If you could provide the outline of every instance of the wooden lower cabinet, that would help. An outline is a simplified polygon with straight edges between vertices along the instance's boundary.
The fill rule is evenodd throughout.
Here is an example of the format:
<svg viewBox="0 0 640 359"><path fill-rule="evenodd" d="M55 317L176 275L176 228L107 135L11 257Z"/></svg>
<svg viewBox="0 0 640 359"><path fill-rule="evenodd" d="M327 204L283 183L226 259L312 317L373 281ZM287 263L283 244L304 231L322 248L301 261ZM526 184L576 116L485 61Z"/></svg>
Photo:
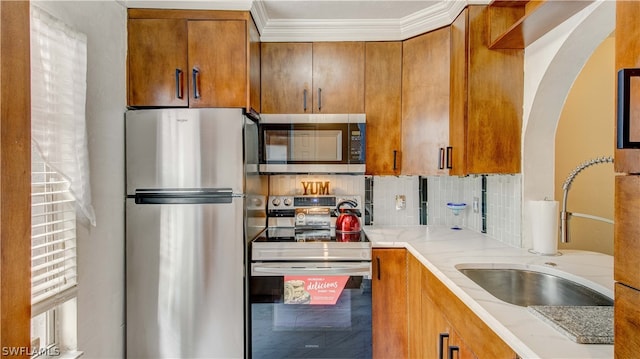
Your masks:
<svg viewBox="0 0 640 359"><path fill-rule="evenodd" d="M372 250L372 276L372 333L373 359L408 358L407 304L407 253L405 249L377 249Z"/></svg>
<svg viewBox="0 0 640 359"><path fill-rule="evenodd" d="M409 305L408 326L410 331L409 338L409 358L415 358L442 359L446 358L469 359L476 358L499 359L513 359L518 357L514 351L489 328L439 280L410 253L407 257L408 269L408 301Z"/></svg>
<svg viewBox="0 0 640 359"><path fill-rule="evenodd" d="M616 282L615 288L614 323L615 342L614 347L614 358L619 359L633 358L637 357L640 350L640 337L638 333L640 326L640 291Z"/></svg>
<svg viewBox="0 0 640 359"><path fill-rule="evenodd" d="M377 248L373 250L372 311L373 358L395 358L436 359L452 358L461 359L514 359L518 357L514 351L437 278L415 257L404 249L381 249Z"/></svg>

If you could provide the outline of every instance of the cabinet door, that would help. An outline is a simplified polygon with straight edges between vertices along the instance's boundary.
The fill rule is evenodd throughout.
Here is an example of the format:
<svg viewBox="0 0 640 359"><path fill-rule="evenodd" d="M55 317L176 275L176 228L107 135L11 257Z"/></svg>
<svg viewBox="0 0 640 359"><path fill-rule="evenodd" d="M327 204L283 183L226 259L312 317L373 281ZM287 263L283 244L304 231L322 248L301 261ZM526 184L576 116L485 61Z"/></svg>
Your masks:
<svg viewBox="0 0 640 359"><path fill-rule="evenodd" d="M366 170L367 174L376 175L399 175L401 161L401 117L402 42L368 42L366 46L365 77L365 109L367 125Z"/></svg>
<svg viewBox="0 0 640 359"><path fill-rule="evenodd" d="M187 49L187 22L182 19L128 19L128 105L135 107L168 106L175 107L188 107L188 91L186 87L186 76L188 76Z"/></svg>
<svg viewBox="0 0 640 359"><path fill-rule="evenodd" d="M640 337L637 330L640 326L640 292L634 289L618 283L615 283L614 329L615 334L614 353L616 359L636 358L640 350Z"/></svg>
<svg viewBox="0 0 640 359"><path fill-rule="evenodd" d="M383 359L390 358L408 358L407 307L407 255L405 249L374 249L372 253L373 263L372 298L372 334L373 358Z"/></svg>
<svg viewBox="0 0 640 359"><path fill-rule="evenodd" d="M449 138L451 168L449 172L450 175L463 175L467 174L466 163L467 101L468 90L467 85L467 77L468 29L467 25L468 19L468 9L464 9L461 13L451 25L451 54L450 87L451 94L450 101Z"/></svg>
<svg viewBox="0 0 640 359"><path fill-rule="evenodd" d="M365 50L364 42L322 42L313 44L313 93L314 101L313 112L318 113L364 113L364 84Z"/></svg>
<svg viewBox="0 0 640 359"><path fill-rule="evenodd" d="M423 328L426 324L425 319L425 314L423 306L422 283L422 271L424 267L413 255L407 253L407 295L408 313L412 313L408 317L408 336L409 358L419 359L428 357L426 349L427 347Z"/></svg>
<svg viewBox="0 0 640 359"><path fill-rule="evenodd" d="M640 290L640 265L637 254L640 252L640 224L637 219L640 218L640 176L634 175L620 175L615 177L615 213L614 236L614 279L625 284Z"/></svg>
<svg viewBox="0 0 640 359"><path fill-rule="evenodd" d="M488 21L487 6L468 6L469 41L468 57L468 80L467 135L466 150L468 174L493 173L520 173L520 151L524 80L524 49L506 49L492 50L488 48Z"/></svg>
<svg viewBox="0 0 640 359"><path fill-rule="evenodd" d="M312 43L261 43L261 107L262 113L283 113L287 114L312 113L313 106L312 85Z"/></svg>
<svg viewBox="0 0 640 359"><path fill-rule="evenodd" d="M428 175L447 174L446 165L444 157L449 140L449 85L450 57L450 31L447 27L404 41L403 45L402 98L402 174L411 175Z"/></svg>
<svg viewBox="0 0 640 359"><path fill-rule="evenodd" d="M188 22L188 49L190 88L189 95L190 107L248 107L247 82L247 26L245 21L239 20L193 20Z"/></svg>

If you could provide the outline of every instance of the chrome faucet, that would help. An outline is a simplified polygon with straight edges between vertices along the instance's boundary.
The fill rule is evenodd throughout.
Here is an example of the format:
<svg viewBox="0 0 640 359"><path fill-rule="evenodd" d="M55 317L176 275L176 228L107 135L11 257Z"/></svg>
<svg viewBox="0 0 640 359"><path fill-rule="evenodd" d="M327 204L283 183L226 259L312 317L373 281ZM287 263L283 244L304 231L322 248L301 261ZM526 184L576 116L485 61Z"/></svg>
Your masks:
<svg viewBox="0 0 640 359"><path fill-rule="evenodd" d="M563 184L563 195L562 210L560 215L561 223L561 237L562 243L569 243L569 232L568 221L570 216L581 217L605 222L613 224L612 220L606 218L585 214L567 212L567 206L568 192L573 181L578 174L585 169L596 164L607 163L613 163L614 158L610 156L608 157L603 157L592 159L582 163L571 172Z"/></svg>

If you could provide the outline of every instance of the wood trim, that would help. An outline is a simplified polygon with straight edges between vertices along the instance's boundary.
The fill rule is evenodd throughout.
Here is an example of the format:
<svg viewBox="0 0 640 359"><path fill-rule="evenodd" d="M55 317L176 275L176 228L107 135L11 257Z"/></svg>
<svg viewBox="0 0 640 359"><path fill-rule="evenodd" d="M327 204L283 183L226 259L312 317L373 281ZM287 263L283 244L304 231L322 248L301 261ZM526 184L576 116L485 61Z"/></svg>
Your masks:
<svg viewBox="0 0 640 359"><path fill-rule="evenodd" d="M29 1L0 1L0 109L2 118L0 125L0 294L0 347L21 349L25 352L15 357L29 358L26 350L30 344L30 318L31 314L30 301L31 286L30 279L30 258L31 254L30 225L30 163L31 159L30 132L30 10Z"/></svg>
<svg viewBox="0 0 640 359"><path fill-rule="evenodd" d="M640 265L638 261L637 255L640 251L640 223L637 221L640 216L640 184L640 176L616 176L615 181L615 195L614 199L615 207L614 240L614 280L624 283L625 285L640 289Z"/></svg>
<svg viewBox="0 0 640 359"><path fill-rule="evenodd" d="M615 295L616 301L614 307L614 331L615 335L614 358L619 359L635 358L638 354L638 348L640 348L640 337L637 330L640 326L640 309L638 305L640 302L640 292L617 282L615 285Z"/></svg>
<svg viewBox="0 0 640 359"><path fill-rule="evenodd" d="M179 10L157 9L137 9L131 8L127 10L128 18L151 19L178 19L201 20L243 20L247 21L251 20L249 11L216 10Z"/></svg>
<svg viewBox="0 0 640 359"><path fill-rule="evenodd" d="M640 34L640 27L637 21L637 17L640 12L640 2L636 1L616 1L616 24L615 49L615 71L624 68L636 68L640 67ZM615 159L614 166L617 173L631 173L636 174L640 173L640 149L616 149L614 155ZM640 102L640 95L634 94L631 100L634 104Z"/></svg>
<svg viewBox="0 0 640 359"><path fill-rule="evenodd" d="M541 1L527 1L525 14L501 35L490 38L493 40L489 48L494 49L523 49L563 22L589 5L593 2L592 0L576 1L566 1L545 0ZM490 7L491 11L504 11L504 7L491 4ZM517 3L518 8L523 5Z"/></svg>

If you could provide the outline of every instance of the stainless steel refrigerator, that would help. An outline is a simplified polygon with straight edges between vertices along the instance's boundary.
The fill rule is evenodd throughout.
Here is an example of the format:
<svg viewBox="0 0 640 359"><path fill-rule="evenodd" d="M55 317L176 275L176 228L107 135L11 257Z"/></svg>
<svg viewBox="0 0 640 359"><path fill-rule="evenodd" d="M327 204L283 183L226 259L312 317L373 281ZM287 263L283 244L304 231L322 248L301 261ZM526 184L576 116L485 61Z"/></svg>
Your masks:
<svg viewBox="0 0 640 359"><path fill-rule="evenodd" d="M262 212L265 203L266 183L258 173L258 134L256 122L239 109L155 109L127 111L125 118L126 138L126 344L127 358L244 358L245 336L245 254L248 241L266 225Z"/></svg>

